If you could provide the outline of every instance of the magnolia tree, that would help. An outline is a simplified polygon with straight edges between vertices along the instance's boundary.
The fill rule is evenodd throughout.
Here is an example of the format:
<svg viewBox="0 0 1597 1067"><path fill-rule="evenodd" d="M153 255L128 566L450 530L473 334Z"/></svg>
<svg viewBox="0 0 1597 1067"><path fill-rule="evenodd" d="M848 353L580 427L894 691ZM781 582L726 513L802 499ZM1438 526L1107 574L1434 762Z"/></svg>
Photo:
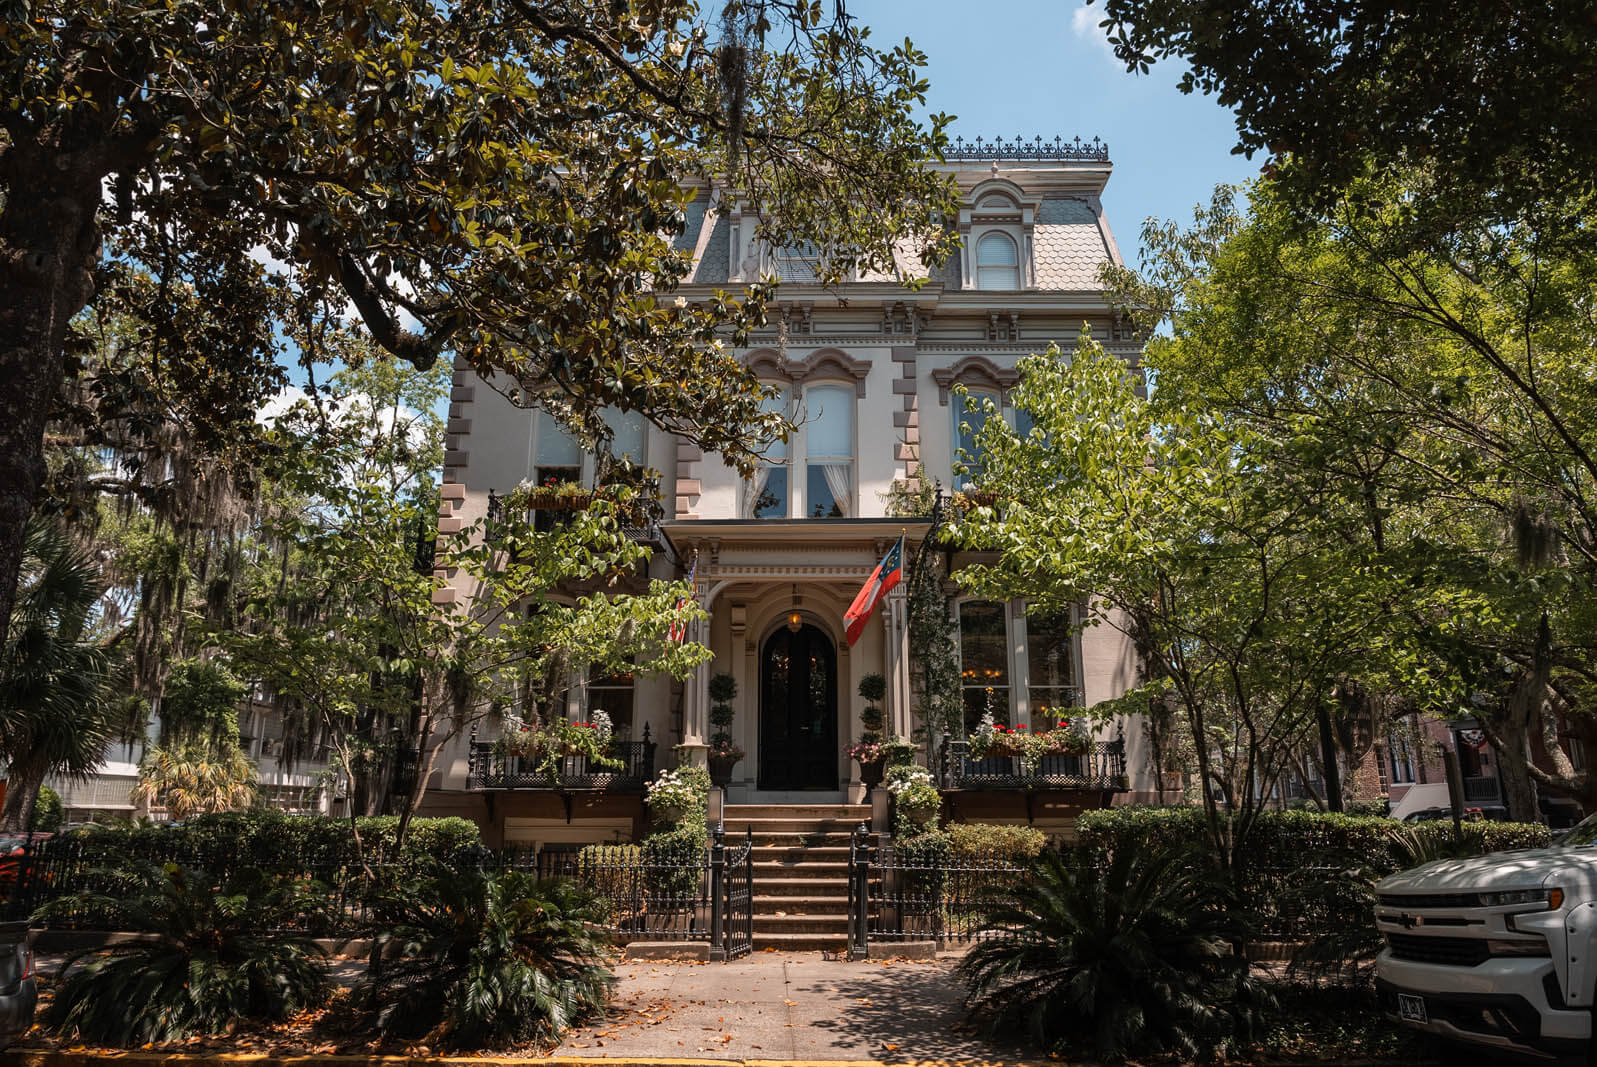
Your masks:
<svg viewBox="0 0 1597 1067"><path fill-rule="evenodd" d="M592 2L588 0L331 0L300 6L245 0L40 0L9 10L0 37L0 583L0 631L10 614L25 522L40 482L42 433L54 394L71 371L64 345L70 320L95 298L108 265L132 255L168 290L194 285L230 322L215 334L211 382L270 366L270 339L310 308L351 309L378 345L420 368L458 354L489 379L501 374L521 404L558 400L597 433L599 407L619 404L740 463L753 464L759 440L783 421L761 409L761 389L730 353L710 343L764 323L767 284L690 303L651 298L689 276L694 250L681 242L693 189L717 178L759 222L772 245L813 245L832 279L859 267L898 273L905 247L939 262L952 247L953 181L924 167L943 145L946 116L915 117L925 101L924 58L908 43L877 50L840 4L778 0ZM271 274L287 276L290 308L273 307Z"/></svg>
<svg viewBox="0 0 1597 1067"><path fill-rule="evenodd" d="M418 773L401 809L401 837L418 806L444 747L485 717L518 702L549 705L570 666L662 671L682 678L709 655L701 645L666 641L671 621L696 614L686 583L653 581L638 589L631 578L649 551L627 538L621 518L637 502L626 488L598 500L545 533L514 517L480 522L433 545L437 490L430 479L443 439L432 402L444 378L405 370L390 359L373 359L333 381L342 398L335 412L303 400L275 422L281 468L261 533L274 549L262 554L244 630L218 635L233 654L236 667L263 682L300 718L299 728L325 740L356 787L352 816L382 797L399 748L418 753ZM434 604L435 569L456 575L452 584L470 592L468 605Z"/></svg>
<svg viewBox="0 0 1597 1067"><path fill-rule="evenodd" d="M950 535L961 547L995 553L987 561L961 569L957 578L972 594L997 599L1023 595L1046 609L1088 603L1087 624L1125 631L1146 660L1146 684L1093 714L1143 709L1151 697L1179 708L1193 739L1211 848L1223 870L1232 868L1253 825L1337 677L1356 667L1404 654L1391 638L1399 591L1360 542L1342 536L1343 513L1321 496L1271 476L1269 444L1238 428L1143 398L1133 369L1085 337L1071 359L1056 349L1022 361L1013 401L1034 423L1025 435L992 416L976 437L976 488L995 492L996 505L969 507L950 524Z"/></svg>

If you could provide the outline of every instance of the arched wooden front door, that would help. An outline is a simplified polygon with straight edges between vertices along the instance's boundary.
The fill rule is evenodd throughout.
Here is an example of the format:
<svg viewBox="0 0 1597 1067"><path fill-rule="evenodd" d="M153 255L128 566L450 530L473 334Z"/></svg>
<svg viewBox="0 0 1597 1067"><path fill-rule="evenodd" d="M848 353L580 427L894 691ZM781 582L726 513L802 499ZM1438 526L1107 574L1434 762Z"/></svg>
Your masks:
<svg viewBox="0 0 1597 1067"><path fill-rule="evenodd" d="M818 628L805 624L796 633L783 627L769 637L762 648L760 662L760 727L758 787L765 791L834 790L838 787L837 696L836 653L831 640Z"/></svg>

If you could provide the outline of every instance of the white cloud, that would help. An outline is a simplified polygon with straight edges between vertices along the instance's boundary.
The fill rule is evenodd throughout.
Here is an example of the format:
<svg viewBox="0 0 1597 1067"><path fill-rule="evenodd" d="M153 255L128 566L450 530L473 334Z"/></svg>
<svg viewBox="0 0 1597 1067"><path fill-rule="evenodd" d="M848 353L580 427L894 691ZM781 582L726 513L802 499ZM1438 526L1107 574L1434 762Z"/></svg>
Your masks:
<svg viewBox="0 0 1597 1067"><path fill-rule="evenodd" d="M1105 30L1098 25L1104 19L1103 8L1090 6L1084 3L1072 11L1071 28L1075 37L1097 45L1107 55L1113 58L1113 48Z"/></svg>

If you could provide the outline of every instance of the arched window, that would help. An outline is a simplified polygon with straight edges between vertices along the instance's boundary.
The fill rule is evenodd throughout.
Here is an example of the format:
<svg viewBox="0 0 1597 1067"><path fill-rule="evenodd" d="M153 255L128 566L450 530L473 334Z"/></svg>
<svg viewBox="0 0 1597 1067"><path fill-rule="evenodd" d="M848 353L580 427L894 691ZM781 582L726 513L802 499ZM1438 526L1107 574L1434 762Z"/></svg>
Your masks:
<svg viewBox="0 0 1597 1067"><path fill-rule="evenodd" d="M954 489L963 490L980 471L982 465L978 442L980 432L989 417L1001 417L995 412L989 413L986 402L990 400L996 408L1000 399L998 394L972 389L962 396L955 394L952 404L956 450L953 460L956 465L962 463L967 469L966 473L954 475Z"/></svg>
<svg viewBox="0 0 1597 1067"><path fill-rule="evenodd" d="M835 518L851 516L854 475L854 419L856 391L853 386L822 384L808 387L804 392L806 413L805 439L807 518Z"/></svg>
<svg viewBox="0 0 1597 1067"><path fill-rule="evenodd" d="M977 287L982 290L1019 290L1018 250L1014 240L1007 234L995 231L987 233L978 240L976 252L977 272Z"/></svg>
<svg viewBox="0 0 1597 1067"><path fill-rule="evenodd" d="M788 481L788 451L786 441L776 440L769 443L763 451L761 462L756 466L754 475L745 484L744 516L748 518L786 518L788 511L789 490ZM783 386L774 396L766 397L762 402L762 409L767 412L775 412L791 417L791 391Z"/></svg>

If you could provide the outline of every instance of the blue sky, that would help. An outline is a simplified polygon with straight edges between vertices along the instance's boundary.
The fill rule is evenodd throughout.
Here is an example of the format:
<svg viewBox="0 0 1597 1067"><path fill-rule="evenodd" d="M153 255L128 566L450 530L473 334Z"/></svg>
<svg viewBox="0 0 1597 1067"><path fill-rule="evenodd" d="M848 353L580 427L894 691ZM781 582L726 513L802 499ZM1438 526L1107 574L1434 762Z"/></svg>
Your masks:
<svg viewBox="0 0 1597 1067"><path fill-rule="evenodd" d="M1101 29L1102 5L1083 6L1079 0L986 0L985 4L944 0L848 0L847 13L871 29L871 42L880 49L910 38L928 58L929 109L957 116L951 132L966 136L1097 136L1108 142L1114 173L1104 194L1105 210L1124 258L1135 264L1143 219L1149 216L1189 223L1193 206L1208 199L1216 183L1240 183L1257 175L1262 156L1251 161L1229 152L1236 142L1234 116L1211 97L1181 94L1176 84L1185 67L1173 62L1156 64L1148 75L1131 75L1115 60Z"/></svg>

